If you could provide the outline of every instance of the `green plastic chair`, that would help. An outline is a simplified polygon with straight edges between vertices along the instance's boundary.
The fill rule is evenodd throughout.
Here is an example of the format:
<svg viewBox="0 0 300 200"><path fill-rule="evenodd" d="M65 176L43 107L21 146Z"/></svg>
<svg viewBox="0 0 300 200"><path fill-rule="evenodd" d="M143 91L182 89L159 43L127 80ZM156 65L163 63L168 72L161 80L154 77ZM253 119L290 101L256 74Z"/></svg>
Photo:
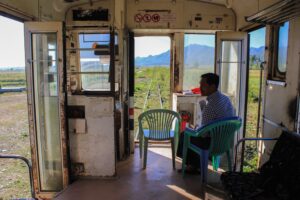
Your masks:
<svg viewBox="0 0 300 200"><path fill-rule="evenodd" d="M181 123L181 119L180 115L176 112L170 110L164 109L152 109L154 110L149 110L143 113L138 117L139 127L139 137L140 157L141 159L143 154L143 169L146 169L147 158L148 140L170 140L172 149L172 157L173 169L175 169L175 153L177 149L179 134L179 128ZM175 129L172 131L173 123L175 123Z"/></svg>
<svg viewBox="0 0 300 200"><path fill-rule="evenodd" d="M233 146L235 132L241 127L242 122L239 117L232 117L228 118L224 118L210 123L200 128L195 130L187 128L184 133L183 155L182 168L182 175L185 175L186 162L187 152L189 148L200 156L201 182L206 182L207 178L208 156L211 155L212 157L212 162L213 168L216 172L219 167L219 163L220 157L223 153L227 153L228 165L228 170L232 171L231 156L231 150ZM202 137L203 135L211 137L211 141L210 146L208 150L204 150L195 145L190 142L191 137Z"/></svg>

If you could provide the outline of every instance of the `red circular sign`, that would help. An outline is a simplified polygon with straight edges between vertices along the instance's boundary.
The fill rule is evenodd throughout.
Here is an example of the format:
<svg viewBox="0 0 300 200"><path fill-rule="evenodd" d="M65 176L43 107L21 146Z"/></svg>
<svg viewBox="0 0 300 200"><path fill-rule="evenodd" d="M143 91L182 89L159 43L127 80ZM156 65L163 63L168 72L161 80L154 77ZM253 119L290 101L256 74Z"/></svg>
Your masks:
<svg viewBox="0 0 300 200"><path fill-rule="evenodd" d="M146 13L143 17L144 22L150 22L151 20L151 15L147 14Z"/></svg>
<svg viewBox="0 0 300 200"><path fill-rule="evenodd" d="M156 14L153 14L152 17L152 21L155 22L159 22L160 20L160 15Z"/></svg>
<svg viewBox="0 0 300 200"><path fill-rule="evenodd" d="M136 14L134 17L134 21L138 23L142 22L143 18L144 17L140 14Z"/></svg>

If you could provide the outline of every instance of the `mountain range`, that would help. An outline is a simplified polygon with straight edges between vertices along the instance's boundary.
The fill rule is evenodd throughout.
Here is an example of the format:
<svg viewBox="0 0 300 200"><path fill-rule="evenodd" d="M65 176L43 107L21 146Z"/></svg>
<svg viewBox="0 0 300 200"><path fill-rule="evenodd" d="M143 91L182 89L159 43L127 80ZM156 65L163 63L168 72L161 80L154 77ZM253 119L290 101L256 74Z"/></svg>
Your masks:
<svg viewBox="0 0 300 200"><path fill-rule="evenodd" d="M205 67L208 66L212 66L214 63L214 57L215 51L214 47L212 47L204 45L192 44L193 45L189 45L184 48L184 63L186 67L191 67L198 66L200 65ZM169 50L167 51L157 55L150 55L146 57L136 57L135 60L135 66L138 67L164 66L169 66L170 64L170 52ZM264 60L264 46L262 46L257 48L251 47L250 50L250 57L253 56L260 59L260 60Z"/></svg>
<svg viewBox="0 0 300 200"><path fill-rule="evenodd" d="M192 44L184 48L184 63L186 67L202 66L205 67L214 65L214 53L215 49L212 47L204 45ZM170 50L157 55L151 55L144 57L135 57L135 67L143 67L166 66L170 66ZM250 63L254 56L262 61L264 60L264 46L256 48L252 47L250 49ZM0 67L0 71L4 70L19 71L24 71L24 67ZM86 58L95 58L93 51L83 51L82 56ZM87 68L95 68L91 66L87 66ZM285 57L284 59L286 59L286 55ZM81 63L84 64L86 63Z"/></svg>

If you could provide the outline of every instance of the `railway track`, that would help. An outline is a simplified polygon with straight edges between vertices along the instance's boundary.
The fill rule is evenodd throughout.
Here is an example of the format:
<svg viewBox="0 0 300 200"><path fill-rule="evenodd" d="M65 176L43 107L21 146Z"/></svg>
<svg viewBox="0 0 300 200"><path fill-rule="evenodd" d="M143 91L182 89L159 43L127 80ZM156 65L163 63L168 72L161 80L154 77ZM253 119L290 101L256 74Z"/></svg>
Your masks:
<svg viewBox="0 0 300 200"><path fill-rule="evenodd" d="M135 112L136 116L136 125L135 140L138 140L138 135L139 129L137 123L138 125L138 115L143 112L150 109L161 109L168 106L169 105L165 105L166 103L164 99L164 97L162 93L164 85L162 85L163 83L160 76L157 74L156 70L153 70L152 78L146 80L149 84L147 90L144 94L143 99L143 106L140 113Z"/></svg>

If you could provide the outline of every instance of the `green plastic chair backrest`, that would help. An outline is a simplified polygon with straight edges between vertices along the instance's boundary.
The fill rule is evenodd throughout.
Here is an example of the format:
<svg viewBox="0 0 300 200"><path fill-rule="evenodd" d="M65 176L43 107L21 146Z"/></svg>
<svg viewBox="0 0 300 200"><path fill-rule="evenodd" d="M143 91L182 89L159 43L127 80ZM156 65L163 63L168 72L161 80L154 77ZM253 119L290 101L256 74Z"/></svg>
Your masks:
<svg viewBox="0 0 300 200"><path fill-rule="evenodd" d="M138 117L140 134L142 134L145 129L149 129L149 139L158 140L163 140L170 139L171 135L170 136L170 132L172 129L172 125L174 120L176 120L175 128L175 132L179 132L179 124L181 123L181 119L180 114L176 112L171 110L163 109L153 109L144 112Z"/></svg>
<svg viewBox="0 0 300 200"><path fill-rule="evenodd" d="M219 155L225 152L233 147L233 144L235 133L241 126L242 122L240 118L238 117L230 117L232 118L227 118L218 120L211 123L210 123L202 128L200 130L197 134L199 136L205 134L205 135L209 135L211 137L211 141L209 151L211 155Z"/></svg>

